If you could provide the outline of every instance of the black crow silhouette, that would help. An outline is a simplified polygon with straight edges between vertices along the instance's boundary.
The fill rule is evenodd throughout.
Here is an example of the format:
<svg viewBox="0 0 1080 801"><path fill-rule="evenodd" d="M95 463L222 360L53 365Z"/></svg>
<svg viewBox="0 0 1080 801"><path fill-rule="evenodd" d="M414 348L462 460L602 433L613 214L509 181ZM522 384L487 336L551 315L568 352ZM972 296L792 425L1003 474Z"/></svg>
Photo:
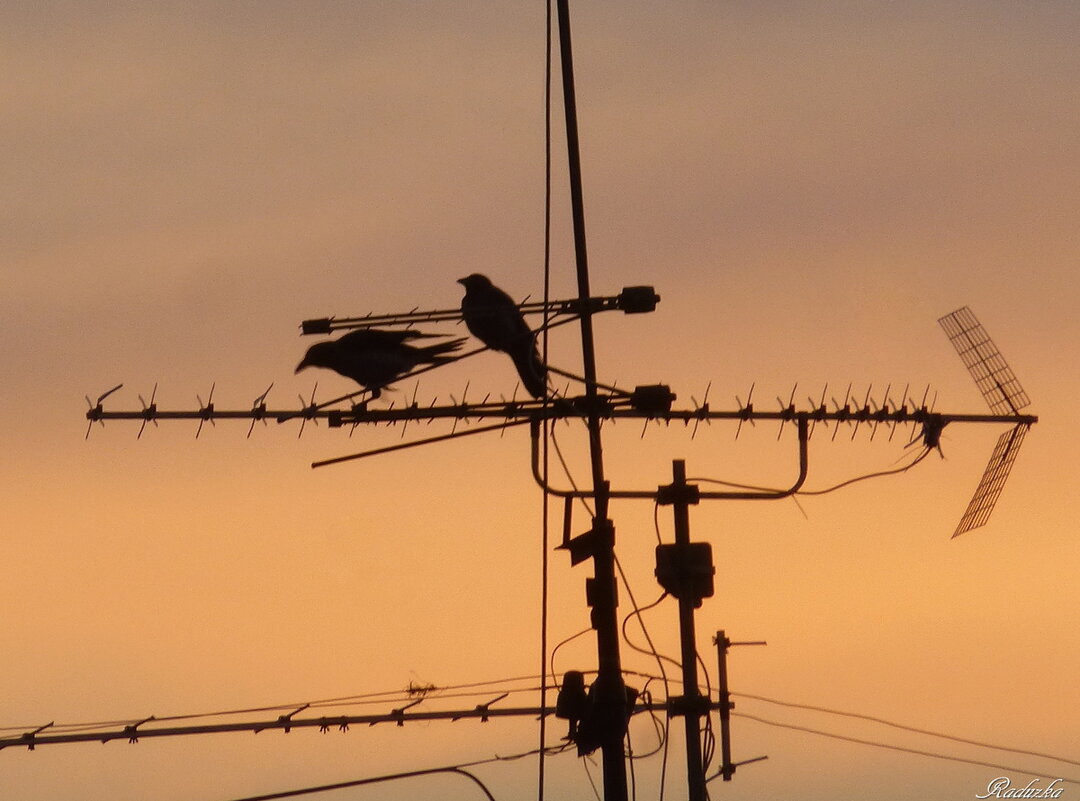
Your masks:
<svg viewBox="0 0 1080 801"><path fill-rule="evenodd" d="M535 398L544 398L547 389L546 384L547 367L543 364L536 346L533 333L527 325L519 308L509 295L497 287L484 275L476 273L458 280L466 289L460 307L468 330L489 348L507 353L513 361L523 384L528 392Z"/></svg>
<svg viewBox="0 0 1080 801"><path fill-rule="evenodd" d="M407 340L439 336L410 330L357 329L335 340L320 342L311 346L296 368L296 373L309 366L328 368L355 381L371 392L373 398L377 398L384 387L421 365L438 365L452 360L451 354L459 349L466 339L460 338L420 347L409 344Z"/></svg>

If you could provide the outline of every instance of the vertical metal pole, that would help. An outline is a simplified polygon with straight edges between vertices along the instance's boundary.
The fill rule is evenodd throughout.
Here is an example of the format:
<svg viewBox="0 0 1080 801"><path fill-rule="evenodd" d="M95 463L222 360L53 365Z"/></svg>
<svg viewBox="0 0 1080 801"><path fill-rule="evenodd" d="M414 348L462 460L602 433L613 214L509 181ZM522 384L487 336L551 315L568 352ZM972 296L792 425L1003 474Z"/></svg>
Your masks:
<svg viewBox="0 0 1080 801"><path fill-rule="evenodd" d="M598 702L607 713L602 717L609 722L626 720L626 692L621 669L613 539L607 535L609 489L604 474L601 434L601 422L597 409L596 365L591 314L587 303L590 293L572 54L568 0L558 0L557 6L572 212L579 297L582 301L581 328L585 392L589 411L587 421L595 505L594 531L597 535L593 557L594 573L589 593L592 604L592 623L597 632L598 674L594 691ZM604 801L625 801L628 796L622 725L605 726L602 745L604 789Z"/></svg>
<svg viewBox="0 0 1080 801"><path fill-rule="evenodd" d="M730 699L727 670L727 657L728 649L731 643L727 638L724 629L716 633L716 641L718 656L719 712L721 732L721 768L724 781L730 781L734 772L731 762L730 724L730 713L732 706Z"/></svg>
<svg viewBox="0 0 1080 801"><path fill-rule="evenodd" d="M583 351L583 363L586 396L591 403L596 397L596 370L591 311L587 302L590 292L579 143L568 0L557 0L561 58L561 67L564 98L570 188L577 274L578 294L581 301L581 328ZM595 414L589 414L590 438L594 484L600 484L603 478L603 469L598 430L594 435L592 423L600 421Z"/></svg>
<svg viewBox="0 0 1080 801"><path fill-rule="evenodd" d="M706 791L700 737L700 711L703 700L698 691L696 638L694 624L695 600L686 592L679 599L679 615L683 688L683 696L680 702L685 722L685 734L687 758L688 801L706 801ZM684 460L673 460L673 503L675 540L677 548L684 549L690 545L688 502L685 464Z"/></svg>

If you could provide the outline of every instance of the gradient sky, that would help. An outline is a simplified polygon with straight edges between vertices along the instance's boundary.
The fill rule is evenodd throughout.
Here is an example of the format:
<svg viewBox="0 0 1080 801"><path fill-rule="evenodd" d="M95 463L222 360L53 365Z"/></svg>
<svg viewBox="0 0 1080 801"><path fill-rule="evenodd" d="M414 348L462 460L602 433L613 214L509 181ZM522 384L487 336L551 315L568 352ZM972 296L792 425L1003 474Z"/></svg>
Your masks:
<svg viewBox="0 0 1080 801"><path fill-rule="evenodd" d="M528 473L528 438L522 428L312 471L311 461L399 441L401 429L346 431L272 424L246 440L246 424L163 423L136 440L138 423L114 422L85 438L85 400L123 382L105 408L135 410L157 382L160 408L195 408L214 382L217 408L245 408L273 381L270 406L295 407L317 377L292 371L308 344L296 331L303 318L456 307L461 276L481 270L518 298L541 296L544 240L544 4L315 2L298 3L5 3L0 9L0 325L3 329L0 518L6 569L0 588L0 727L128 720L342 697L421 684L451 685L538 673L542 497ZM1040 415L988 526L950 541L1001 428L958 424L946 428L943 449L910 472L791 503L708 502L691 511L692 536L713 543L718 590L698 614L699 643L712 670L711 633L770 643L732 652L731 689L1080 760L1080 551L1077 530L1080 263L1080 8L1074 2L958 2L572 4L592 288L598 295L651 283L663 298L654 315L597 319L600 377L626 385L667 382L686 405L709 389L712 408L733 408L754 383L757 408L814 395L931 385L939 411L986 412L985 404L935 319L968 304L1001 347ZM0 795L36 799L226 799L526 751L538 744L534 720L208 736L0 751ZM1026 774L875 749L735 718L735 760L770 755L712 793L732 799L970 799L997 776ZM670 481L672 458L686 458L689 475L767 485L789 483L796 463L793 432L715 424L698 431L622 424L604 430L613 486L645 490ZM1080 779L1080 767L906 734L895 729L738 699L737 712L897 745ZM810 490L898 464L911 433L855 438L818 431L810 446ZM619 554L638 603L655 601L653 506L631 500L613 504ZM507 359L487 353L423 377L417 398L511 395L515 380ZM551 558L551 644L588 626L583 582L592 569ZM575 293L561 117L555 113L553 264L554 296ZM533 797L537 764L531 759L476 769L499 799ZM335 796L352 798L479 797L465 781L434 779ZM590 798L582 762L569 754L549 760L549 797ZM659 650L677 655L675 604L669 601L644 615ZM552 363L579 370L577 332L566 326L551 335ZM593 639L585 636L559 651L557 670L595 666ZM576 480L588 477L580 425L558 434ZM657 796L660 757L637 765L639 798ZM668 798L683 793L681 739L672 736ZM350 390L347 380L318 375L321 399ZM655 660L624 648L627 668L655 673ZM647 721L634 721L635 748L653 743ZM660 510L660 534L671 541L670 510Z"/></svg>

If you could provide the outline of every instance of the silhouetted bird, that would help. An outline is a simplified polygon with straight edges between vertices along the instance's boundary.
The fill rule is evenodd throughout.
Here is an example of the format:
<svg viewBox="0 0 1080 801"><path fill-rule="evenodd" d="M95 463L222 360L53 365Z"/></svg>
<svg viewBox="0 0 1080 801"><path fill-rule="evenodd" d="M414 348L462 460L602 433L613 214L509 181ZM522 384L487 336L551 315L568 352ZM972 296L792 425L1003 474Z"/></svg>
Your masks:
<svg viewBox="0 0 1080 801"><path fill-rule="evenodd" d="M462 314L469 331L489 348L507 353L513 361L523 384L528 392L535 398L544 398L547 389L546 384L547 367L543 364L536 346L533 333L527 325L519 308L509 295L492 284L488 278L481 274L473 274L458 280L466 289L461 305Z"/></svg>
<svg viewBox="0 0 1080 801"><path fill-rule="evenodd" d="M357 329L335 340L320 342L311 346L294 372L310 366L327 368L355 381L370 391L373 398L379 397L382 388L419 366L441 364L452 360L451 354L459 349L466 339L460 338L421 347L410 345L406 340L439 336L412 330Z"/></svg>

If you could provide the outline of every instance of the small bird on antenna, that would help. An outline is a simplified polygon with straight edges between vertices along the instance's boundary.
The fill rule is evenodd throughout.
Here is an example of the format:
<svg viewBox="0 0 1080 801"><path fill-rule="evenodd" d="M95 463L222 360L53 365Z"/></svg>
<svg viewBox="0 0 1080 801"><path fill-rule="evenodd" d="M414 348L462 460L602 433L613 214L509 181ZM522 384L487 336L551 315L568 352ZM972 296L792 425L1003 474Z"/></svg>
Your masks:
<svg viewBox="0 0 1080 801"><path fill-rule="evenodd" d="M544 398L547 390L547 369L540 357L532 330L528 327L518 306L508 294L494 285L485 275L475 273L458 280L466 289L461 305L461 311L468 330L489 348L506 353L510 356L527 391L535 398Z"/></svg>
<svg viewBox="0 0 1080 801"><path fill-rule="evenodd" d="M320 342L312 345L296 368L297 373L309 366L327 368L355 381L371 392L373 398L379 397L381 390L399 378L422 365L439 365L453 360L452 354L467 340L458 338L421 347L410 344L407 340L441 336L412 330L357 329L335 340Z"/></svg>

